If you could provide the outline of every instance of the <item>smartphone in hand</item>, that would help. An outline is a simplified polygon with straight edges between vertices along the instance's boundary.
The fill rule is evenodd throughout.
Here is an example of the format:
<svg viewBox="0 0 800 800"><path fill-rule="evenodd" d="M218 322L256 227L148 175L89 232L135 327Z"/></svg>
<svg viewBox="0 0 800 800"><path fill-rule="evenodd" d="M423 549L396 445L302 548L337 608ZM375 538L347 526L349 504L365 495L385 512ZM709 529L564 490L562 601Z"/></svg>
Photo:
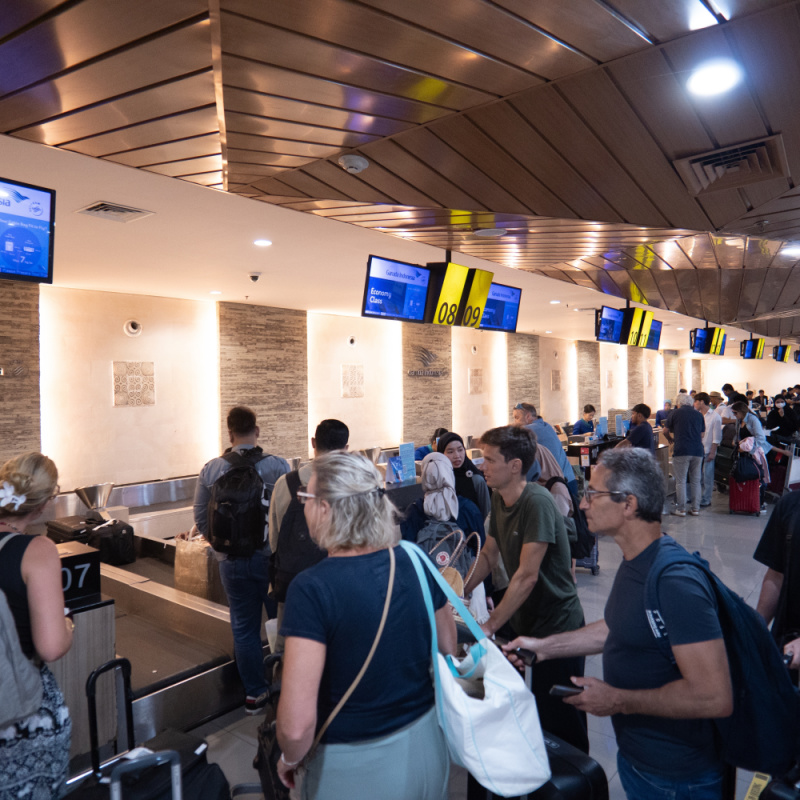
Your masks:
<svg viewBox="0 0 800 800"><path fill-rule="evenodd" d="M559 685L557 684L552 686L549 692L550 695L558 697L565 697L577 695L583 692L583 687L572 685Z"/></svg>

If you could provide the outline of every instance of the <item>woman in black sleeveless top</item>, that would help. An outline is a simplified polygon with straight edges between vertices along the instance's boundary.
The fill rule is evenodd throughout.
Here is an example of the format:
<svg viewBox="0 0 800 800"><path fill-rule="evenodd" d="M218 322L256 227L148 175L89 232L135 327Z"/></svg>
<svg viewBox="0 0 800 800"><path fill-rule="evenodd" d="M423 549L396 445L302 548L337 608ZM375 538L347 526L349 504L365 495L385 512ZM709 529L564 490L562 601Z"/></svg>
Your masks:
<svg viewBox="0 0 800 800"><path fill-rule="evenodd" d="M44 662L57 660L68 651L72 643L73 622L65 617L59 556L55 545L46 537L25 535L25 528L38 518L48 502L58 492L56 467L51 460L39 453L29 453L13 459L0 467L0 559L0 585L13 615L23 652L39 669L43 687L43 697L41 707L29 717L0 726L0 800L22 797L39 798L58 798L63 794L69 758L71 721L58 686Z"/></svg>

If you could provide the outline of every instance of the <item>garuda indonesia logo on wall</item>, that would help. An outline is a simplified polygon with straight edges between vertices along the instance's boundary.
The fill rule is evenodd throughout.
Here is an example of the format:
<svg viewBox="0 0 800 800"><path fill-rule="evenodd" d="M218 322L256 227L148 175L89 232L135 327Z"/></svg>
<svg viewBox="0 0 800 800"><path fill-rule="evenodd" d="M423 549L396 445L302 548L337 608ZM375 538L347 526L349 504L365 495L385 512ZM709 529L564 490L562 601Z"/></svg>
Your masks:
<svg viewBox="0 0 800 800"><path fill-rule="evenodd" d="M439 358L437 354L421 346L417 346L412 349L415 355L422 368L417 370L409 370L407 374L411 377L446 377L450 374L447 368L437 369L434 367Z"/></svg>

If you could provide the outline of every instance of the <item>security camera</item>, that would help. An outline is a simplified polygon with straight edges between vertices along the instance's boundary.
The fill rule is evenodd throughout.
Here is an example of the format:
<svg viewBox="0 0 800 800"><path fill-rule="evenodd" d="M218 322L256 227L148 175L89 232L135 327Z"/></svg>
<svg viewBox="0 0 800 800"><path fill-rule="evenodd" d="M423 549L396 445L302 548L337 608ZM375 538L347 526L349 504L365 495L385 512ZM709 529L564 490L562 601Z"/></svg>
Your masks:
<svg viewBox="0 0 800 800"><path fill-rule="evenodd" d="M252 272L248 274L250 279L253 283L258 282L258 281L261 276L262 272Z"/></svg>

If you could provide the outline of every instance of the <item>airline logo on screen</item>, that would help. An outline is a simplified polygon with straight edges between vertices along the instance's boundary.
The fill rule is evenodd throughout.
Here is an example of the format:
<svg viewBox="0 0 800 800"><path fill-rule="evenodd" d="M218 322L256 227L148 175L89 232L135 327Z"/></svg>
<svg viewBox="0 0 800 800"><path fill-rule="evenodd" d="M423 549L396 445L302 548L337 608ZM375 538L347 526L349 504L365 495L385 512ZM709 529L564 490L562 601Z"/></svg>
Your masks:
<svg viewBox="0 0 800 800"><path fill-rule="evenodd" d="M379 258L375 258L372 263L371 276L375 278L380 278L395 281L401 281L407 284L424 287L428 285L428 272L416 268L412 266L405 266L392 261L387 261Z"/></svg>
<svg viewBox="0 0 800 800"><path fill-rule="evenodd" d="M34 220L43 219L48 220L50 215L50 195L45 192L38 191L34 189L26 189L24 194L14 185L0 182L0 211L16 216Z"/></svg>

